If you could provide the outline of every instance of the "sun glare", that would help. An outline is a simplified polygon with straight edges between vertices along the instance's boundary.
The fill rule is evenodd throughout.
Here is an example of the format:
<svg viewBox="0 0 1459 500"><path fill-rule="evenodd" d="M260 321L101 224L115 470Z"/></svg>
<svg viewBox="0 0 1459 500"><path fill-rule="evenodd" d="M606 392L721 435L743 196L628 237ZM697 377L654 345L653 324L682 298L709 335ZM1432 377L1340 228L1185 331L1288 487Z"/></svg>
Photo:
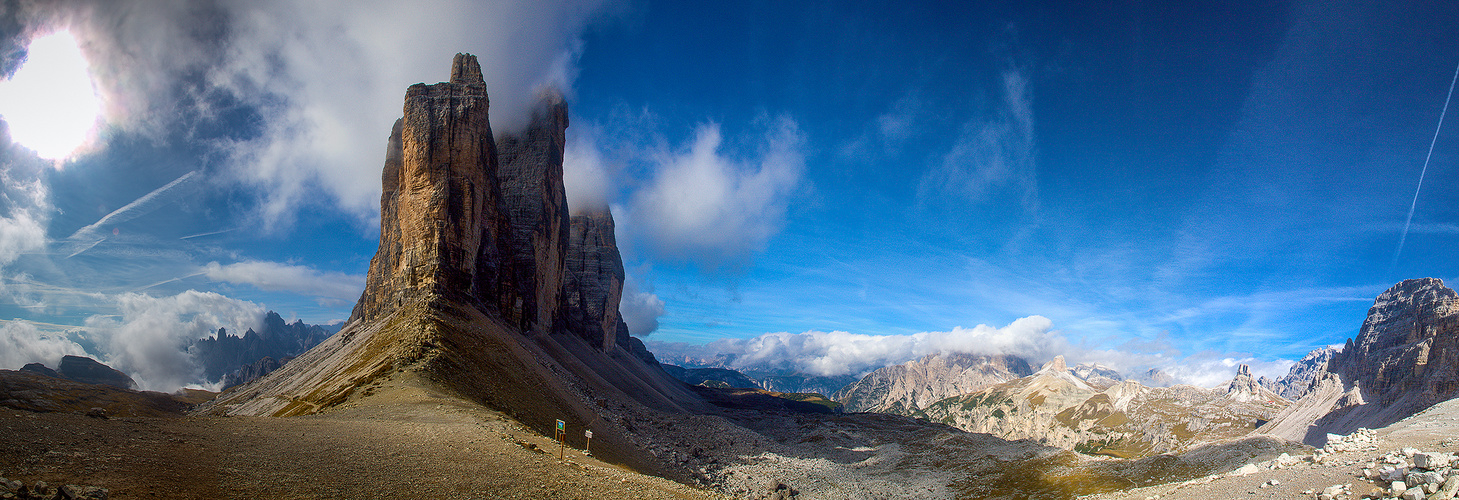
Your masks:
<svg viewBox="0 0 1459 500"><path fill-rule="evenodd" d="M65 30L32 40L26 60L9 80L0 81L0 116L8 123L12 140L35 151L40 157L60 162L75 154L94 134L101 108L101 103L90 76L87 63L74 36Z"/></svg>

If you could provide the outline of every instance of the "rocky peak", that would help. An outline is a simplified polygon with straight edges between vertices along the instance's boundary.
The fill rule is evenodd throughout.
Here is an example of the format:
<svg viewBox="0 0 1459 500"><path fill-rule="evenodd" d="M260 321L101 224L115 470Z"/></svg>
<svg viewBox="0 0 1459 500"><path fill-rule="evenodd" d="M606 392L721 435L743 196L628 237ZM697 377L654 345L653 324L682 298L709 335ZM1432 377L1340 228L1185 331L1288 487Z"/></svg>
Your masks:
<svg viewBox="0 0 1459 500"><path fill-rule="evenodd" d="M1361 427L1378 428L1415 414L1437 403L1459 395L1459 302L1459 295L1435 278L1406 279L1377 296L1356 339L1349 339L1340 352L1333 353L1322 370L1313 377L1302 398L1262 429L1289 438L1299 438L1310 444L1321 445L1327 433L1345 434Z"/></svg>
<svg viewBox="0 0 1459 500"><path fill-rule="evenodd" d="M496 143L499 164L497 178L507 222L503 236L501 259L504 284L500 289L497 301L503 318L525 332L544 333L551 331L559 313L564 276L564 265L568 248L569 215L563 180L563 159L565 144L565 130L568 125L567 106L559 92L549 89L540 95L527 129L519 133L504 134ZM479 283L477 288L487 288L491 283Z"/></svg>
<svg viewBox="0 0 1459 500"><path fill-rule="evenodd" d="M1367 357L1381 351L1431 338L1438 333L1430 323L1436 318L1454 315L1457 295L1437 278L1405 279L1378 296L1370 309L1355 343L1357 357Z"/></svg>
<svg viewBox="0 0 1459 500"><path fill-rule="evenodd" d="M449 298L491 306L498 305L488 300L501 280L497 279L500 250L497 240L504 232L497 181L497 154L488 116L489 100L474 56L459 53L453 63L452 82L413 85L407 89L403 118L393 127L382 172L381 242L368 272L365 290L351 320L380 318L409 302Z"/></svg>
<svg viewBox="0 0 1459 500"><path fill-rule="evenodd" d="M1245 364L1239 364L1235 377L1228 383L1225 392L1225 397L1238 402L1261 401L1276 400L1275 393L1267 389L1252 377L1249 366Z"/></svg>
<svg viewBox="0 0 1459 500"><path fill-rule="evenodd" d="M1027 361L1020 357L1008 355L988 356L960 353L935 353L914 361L880 368L837 391L832 398L846 405L847 411L868 411L907 414L912 414L937 401L1030 375L1034 373Z"/></svg>
<svg viewBox="0 0 1459 500"><path fill-rule="evenodd" d="M1096 363L1090 364L1082 363L1070 368L1070 372L1078 378L1095 386L1104 387L1110 387L1118 384L1124 380L1124 377L1115 369Z"/></svg>
<svg viewBox="0 0 1459 500"><path fill-rule="evenodd" d="M450 82L457 84L485 84L479 63L475 56L469 54L459 53L454 56L451 71Z"/></svg>
<svg viewBox="0 0 1459 500"><path fill-rule="evenodd" d="M1459 377L1459 295L1436 278L1406 279L1377 296L1356 339L1350 339L1345 347L1328 362L1328 371L1339 374L1345 382L1357 384L1367 391L1366 399L1386 405L1411 396L1411 392L1421 393L1428 405L1459 393L1459 386L1452 382Z"/></svg>
<svg viewBox="0 0 1459 500"><path fill-rule="evenodd" d="M1047 363L1039 370L1040 372L1063 373L1069 371L1063 355L1057 355L1054 359Z"/></svg>
<svg viewBox="0 0 1459 500"><path fill-rule="evenodd" d="M618 343L620 318L618 308L625 276L614 233L615 227L611 213L606 208L601 211L571 217L563 294L565 327L580 336L599 349L608 349Z"/></svg>
<svg viewBox="0 0 1459 500"><path fill-rule="evenodd" d="M1311 351L1290 368L1288 374L1274 381L1268 381L1262 385L1288 400L1295 400L1305 395L1320 373L1324 371L1330 359L1337 353L1341 351L1341 346L1326 346Z"/></svg>

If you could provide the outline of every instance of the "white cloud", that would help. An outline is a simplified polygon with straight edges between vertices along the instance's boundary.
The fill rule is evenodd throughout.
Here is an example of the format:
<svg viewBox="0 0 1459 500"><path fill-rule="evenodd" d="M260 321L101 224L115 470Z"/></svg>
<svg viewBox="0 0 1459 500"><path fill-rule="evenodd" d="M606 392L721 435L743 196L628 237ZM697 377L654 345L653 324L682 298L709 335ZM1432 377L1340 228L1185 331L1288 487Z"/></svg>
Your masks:
<svg viewBox="0 0 1459 500"><path fill-rule="evenodd" d="M727 355L727 363L734 368L747 369L783 370L825 376L860 374L880 367L904 362L937 352L961 352L988 355L1017 355L1037 363L1067 351L1068 344L1060 334L1052 330L1052 321L1040 316L1030 316L1016 320L1003 328L981 325L971 328L958 327L946 332L925 332L907 335L872 335L835 331L831 332L809 331L797 334L785 333L769 333L748 339L728 339L711 342L701 352Z"/></svg>
<svg viewBox="0 0 1459 500"><path fill-rule="evenodd" d="M212 280L240 284L247 284L266 291L281 291L339 301L351 301L357 299L364 288L365 276L330 272L320 272L309 267L265 261L245 261L224 265L214 262L208 263L202 270L205 276Z"/></svg>
<svg viewBox="0 0 1459 500"><path fill-rule="evenodd" d="M589 125L576 125L568 129L569 135L565 146L563 167L564 175L563 181L570 210L574 215L599 210L606 210L611 202L614 189L612 172L598 147L596 129Z"/></svg>
<svg viewBox="0 0 1459 500"><path fill-rule="evenodd" d="M172 391L201 379L200 371L185 348L191 341L213 335L219 327L240 331L261 326L265 309L258 304L229 298L218 293L189 290L170 297L154 297L142 294L130 293L115 296L119 316L92 316L85 320L85 329L103 345L105 363L128 374L145 390Z"/></svg>
<svg viewBox="0 0 1459 500"><path fill-rule="evenodd" d="M1018 71L1008 71L1002 76L1002 99L993 118L973 120L965 124L957 140L940 164L923 177L919 186L919 195L925 198L947 193L976 202L983 202L1001 190L1009 190L1027 210L1038 206L1036 174L1034 120L1027 80Z"/></svg>
<svg viewBox="0 0 1459 500"><path fill-rule="evenodd" d="M630 334L639 337L644 337L654 332L659 326L658 318L665 314L665 303L655 294L648 291L641 291L636 279L630 277L625 283L619 306L621 316L629 328Z"/></svg>
<svg viewBox="0 0 1459 500"><path fill-rule="evenodd" d="M33 324L26 321L17 320L0 323L0 369L18 369L28 363L39 362L54 369L64 355L87 355L82 347L61 334L43 332Z"/></svg>
<svg viewBox="0 0 1459 500"><path fill-rule="evenodd" d="M800 183L804 165L803 136L795 122L786 116L772 121L761 143L758 159L746 160L730 156L723 149L724 139L717 123L699 127L692 144L681 150L656 154L653 178L633 196L628 219L632 233L645 239L652 249L663 256L715 263L737 260L761 248L781 229L790 197Z"/></svg>
<svg viewBox="0 0 1459 500"><path fill-rule="evenodd" d="M538 86L548 84L570 90L580 47L579 32L600 11L601 0L440 0L417 2L322 0L266 0L243 2L99 0L32 5L30 18L68 27L81 39L107 103L106 117L110 123L162 139L179 129L192 134L209 120L256 112L257 133L213 142L236 180L259 187L264 221L288 220L291 211L323 189L348 209L370 218L377 210L383 152L391 123L401 115L402 98L409 84L447 80L451 56L460 51L477 55L490 91L493 128L500 132L524 126Z"/></svg>

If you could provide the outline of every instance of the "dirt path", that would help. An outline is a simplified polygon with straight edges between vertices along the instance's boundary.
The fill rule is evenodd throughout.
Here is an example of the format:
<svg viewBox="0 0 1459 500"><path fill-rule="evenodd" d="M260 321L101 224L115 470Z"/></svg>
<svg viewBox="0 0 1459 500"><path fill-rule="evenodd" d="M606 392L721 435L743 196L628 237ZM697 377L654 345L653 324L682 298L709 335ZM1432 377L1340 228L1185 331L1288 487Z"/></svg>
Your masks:
<svg viewBox="0 0 1459 500"><path fill-rule="evenodd" d="M326 415L285 418L225 417L131 418L95 419L68 413L34 413L0 408L0 478L91 485L109 488L113 498L490 498L557 499L651 498L680 499L719 498L713 494L659 478L637 474L568 449L565 461L559 461L552 440L527 431L504 415L406 383L386 386L365 405L347 407Z"/></svg>

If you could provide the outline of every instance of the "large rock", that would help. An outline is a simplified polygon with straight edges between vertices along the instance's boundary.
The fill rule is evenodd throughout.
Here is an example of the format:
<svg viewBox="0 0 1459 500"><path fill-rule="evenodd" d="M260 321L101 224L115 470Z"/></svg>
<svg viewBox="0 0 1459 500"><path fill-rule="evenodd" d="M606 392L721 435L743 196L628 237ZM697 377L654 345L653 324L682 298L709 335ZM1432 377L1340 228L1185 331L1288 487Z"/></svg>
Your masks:
<svg viewBox="0 0 1459 500"><path fill-rule="evenodd" d="M1326 434L1347 434L1358 428L1380 428L1459 395L1459 295L1434 277L1401 281L1378 296L1370 309L1357 338L1348 340L1341 352L1334 354L1309 387L1307 394L1263 427L1261 431L1318 446L1323 446Z"/></svg>
<svg viewBox="0 0 1459 500"><path fill-rule="evenodd" d="M1341 347L1335 346L1327 346L1311 351L1289 369L1288 374L1277 380L1268 382L1265 386L1279 395L1290 400L1297 400L1306 394L1316 380L1325 369L1329 360L1336 354L1341 351Z"/></svg>
<svg viewBox="0 0 1459 500"><path fill-rule="evenodd" d="M545 91L526 129L518 134L506 134L496 142L499 163L497 173L506 224L500 257L502 288L498 291L502 317L524 331L540 334L551 332L560 306L564 277L564 263L568 249L569 214L563 181L563 160L566 129L568 125L567 106L559 92Z"/></svg>
<svg viewBox="0 0 1459 500"><path fill-rule="evenodd" d="M1241 402L1264 401L1278 402L1282 404L1286 403L1285 399L1260 384L1252 376L1248 365L1240 363L1235 377L1228 383L1223 397L1231 400Z"/></svg>
<svg viewBox="0 0 1459 500"><path fill-rule="evenodd" d="M637 340L627 336L616 307L622 267L609 224L592 232L596 257L572 285L579 290L591 283L604 291L603 301L578 303L593 314L583 330L565 320L570 220L560 177L567 109L559 96L549 93L527 128L495 138L487 117L487 95L475 57L457 54L450 82L412 85L406 93L404 116L392 129L382 173L381 238L359 303L340 332L264 377L230 390L197 410L214 414L291 416L319 412L353 400L374 398L368 387L375 383L421 384L498 409L545 433L560 419L572 428L594 429L594 455L641 470L662 470L663 461L637 449L630 431L615 415L640 411L679 412L707 410L708 403L663 371Z"/></svg>
<svg viewBox="0 0 1459 500"><path fill-rule="evenodd" d="M565 327L600 349L610 348L617 343L619 315L618 309L625 276L614 233L614 222L610 212L604 210L600 212L572 216L566 264L566 274L563 292Z"/></svg>
<svg viewBox="0 0 1459 500"><path fill-rule="evenodd" d="M84 383L107 385L123 389L133 389L136 384L128 375L88 357L65 355L61 360L56 371L64 378Z"/></svg>
<svg viewBox="0 0 1459 500"><path fill-rule="evenodd" d="M474 57L459 53L453 61L451 81L431 85L415 84L407 89L403 117L392 129L382 175L381 241L367 275L366 288L350 319L377 320L408 303L444 299L472 303L494 310L502 307L495 292L513 284L499 278L501 260L498 239L503 236L508 222L498 215L502 203L498 189L496 147L488 117L488 93ZM515 302L505 309L515 309Z"/></svg>

